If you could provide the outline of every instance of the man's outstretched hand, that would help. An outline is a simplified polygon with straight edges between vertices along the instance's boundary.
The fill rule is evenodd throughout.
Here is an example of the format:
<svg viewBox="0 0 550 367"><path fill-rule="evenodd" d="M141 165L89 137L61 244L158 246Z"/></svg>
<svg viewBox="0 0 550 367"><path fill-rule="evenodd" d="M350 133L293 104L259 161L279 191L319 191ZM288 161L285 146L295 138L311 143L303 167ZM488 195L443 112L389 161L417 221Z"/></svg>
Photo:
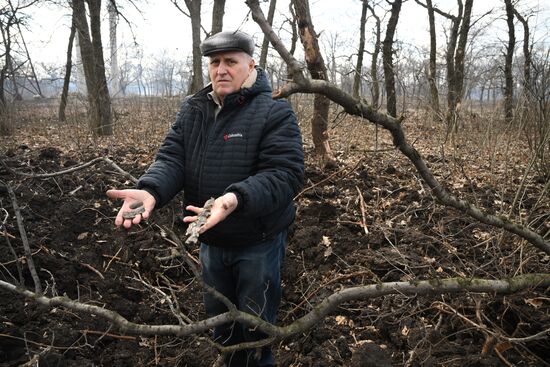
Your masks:
<svg viewBox="0 0 550 367"><path fill-rule="evenodd" d="M136 225L140 223L142 219L144 220L148 219L155 206L156 202L155 198L148 192L144 190L131 189L119 190L113 189L106 192L107 196L112 199L122 199L124 200L123 204L116 217L115 224L118 227L122 225L127 229L131 228L132 225Z"/></svg>
<svg viewBox="0 0 550 367"><path fill-rule="evenodd" d="M225 194L222 196L217 198L212 206L210 215L205 223L198 232L203 233L225 219L228 216L237 208L238 203L238 199L234 193L230 192ZM193 206L189 205L185 209L195 213L200 214L203 208ZM197 216L187 216L182 220L186 223L190 223L197 220Z"/></svg>

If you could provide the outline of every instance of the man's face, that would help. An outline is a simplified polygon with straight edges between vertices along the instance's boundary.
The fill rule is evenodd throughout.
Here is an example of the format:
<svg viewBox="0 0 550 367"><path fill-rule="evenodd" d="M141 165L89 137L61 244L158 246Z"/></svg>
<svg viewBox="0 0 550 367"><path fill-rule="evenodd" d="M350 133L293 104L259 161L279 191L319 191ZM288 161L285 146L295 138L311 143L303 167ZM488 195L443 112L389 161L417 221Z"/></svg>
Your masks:
<svg viewBox="0 0 550 367"><path fill-rule="evenodd" d="M247 78L254 67L254 60L247 53L239 51L223 52L215 54L209 57L209 67L208 65L209 74L214 92L223 100L224 97L229 94L239 90L244 82Z"/></svg>

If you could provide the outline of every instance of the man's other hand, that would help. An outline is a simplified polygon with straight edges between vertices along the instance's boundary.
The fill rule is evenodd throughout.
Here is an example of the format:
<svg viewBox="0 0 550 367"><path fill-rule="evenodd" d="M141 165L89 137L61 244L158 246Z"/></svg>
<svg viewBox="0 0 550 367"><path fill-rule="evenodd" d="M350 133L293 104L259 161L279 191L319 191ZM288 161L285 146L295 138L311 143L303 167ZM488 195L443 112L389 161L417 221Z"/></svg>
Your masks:
<svg viewBox="0 0 550 367"><path fill-rule="evenodd" d="M220 197L217 198L212 206L210 215L206 222L199 231L199 233L203 233L225 219L228 216L237 208L238 202L237 196L233 193L229 192ZM202 212L203 208L201 208L189 205L185 209L193 212L198 215ZM182 220L186 223L190 223L197 220L197 215L193 216L187 216Z"/></svg>

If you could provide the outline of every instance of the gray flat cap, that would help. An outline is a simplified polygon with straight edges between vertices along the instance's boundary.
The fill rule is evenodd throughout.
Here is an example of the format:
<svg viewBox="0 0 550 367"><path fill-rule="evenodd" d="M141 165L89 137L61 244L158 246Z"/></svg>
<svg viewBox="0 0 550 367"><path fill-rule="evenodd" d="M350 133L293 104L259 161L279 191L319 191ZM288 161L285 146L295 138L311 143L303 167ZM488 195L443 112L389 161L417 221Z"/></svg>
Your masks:
<svg viewBox="0 0 550 367"><path fill-rule="evenodd" d="M242 51L252 56L254 51L255 44L253 38L249 35L240 31L224 31L216 34L206 39L201 43L200 48L202 56L208 56L215 53L230 51Z"/></svg>

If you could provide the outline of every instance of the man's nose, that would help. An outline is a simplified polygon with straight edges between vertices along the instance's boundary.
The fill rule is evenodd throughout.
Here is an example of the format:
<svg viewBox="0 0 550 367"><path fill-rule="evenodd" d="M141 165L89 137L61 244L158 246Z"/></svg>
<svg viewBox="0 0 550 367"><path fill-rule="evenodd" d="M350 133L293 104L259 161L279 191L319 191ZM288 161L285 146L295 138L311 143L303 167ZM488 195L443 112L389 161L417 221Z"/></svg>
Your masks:
<svg viewBox="0 0 550 367"><path fill-rule="evenodd" d="M217 72L219 74L225 74L227 71L226 67L224 63L220 63L218 67Z"/></svg>

